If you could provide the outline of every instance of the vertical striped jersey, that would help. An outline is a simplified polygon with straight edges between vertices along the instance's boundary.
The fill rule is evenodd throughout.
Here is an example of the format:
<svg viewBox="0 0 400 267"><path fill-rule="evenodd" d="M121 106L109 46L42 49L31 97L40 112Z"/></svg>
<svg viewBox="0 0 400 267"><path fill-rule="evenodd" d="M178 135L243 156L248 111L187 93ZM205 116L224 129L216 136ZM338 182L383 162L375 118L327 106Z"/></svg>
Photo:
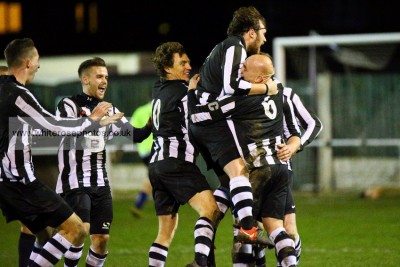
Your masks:
<svg viewBox="0 0 400 267"><path fill-rule="evenodd" d="M241 145L243 158L245 159L249 169L268 165L281 164L287 164L287 162L279 160L277 156L277 146L285 142L283 134L284 130L284 119L287 123L287 127L288 131L291 136L301 136L295 120L290 119L292 111L283 94L282 86L276 95L268 96L248 96L244 99L255 99L250 101L244 100L242 104L236 107L236 112L232 114L232 120L235 126L235 132Z"/></svg>
<svg viewBox="0 0 400 267"><path fill-rule="evenodd" d="M56 193L62 193L72 189L85 187L108 186L109 184L106 168L106 142L116 136L123 136L134 140L135 130L124 116L121 120L114 124L102 127L95 131L89 132L79 136L69 136L63 137L58 150L58 163L59 173L56 188ZM85 117L90 115L92 111L100 101L83 93L74 96L62 99L58 104L56 114L58 117L77 118ZM118 108L114 107L107 114L111 116L119 112Z"/></svg>
<svg viewBox="0 0 400 267"><path fill-rule="evenodd" d="M292 88L285 87L283 91L285 98L293 113L291 116L291 120L296 120L298 125L302 127L297 130L302 132L301 139L301 149L307 145L315 139L323 129L322 123L315 113L305 107L300 98L294 91ZM290 137L290 133L288 129L285 120L284 128L285 134L285 138Z"/></svg>
<svg viewBox="0 0 400 267"><path fill-rule="evenodd" d="M240 74L240 69L247 56L244 39L240 36L228 36L225 40L215 46L203 64L199 72L201 78L197 86L196 94L200 104L208 103L226 95L247 95L251 88L251 84L243 79Z"/></svg>
<svg viewBox="0 0 400 267"><path fill-rule="evenodd" d="M26 184L34 181L36 178L34 174L34 167L32 161L31 144L32 146L32 129L38 129L42 130L42 135L47 135L51 136L58 135L78 135L84 132L98 129L100 125L87 117L83 118L58 118L47 111L40 105L36 99L25 86L21 84L12 76L0 76L0 155L1 159L0 178L0 182L20 182Z"/></svg>
<svg viewBox="0 0 400 267"><path fill-rule="evenodd" d="M239 145L238 148L239 152L245 160L249 168L258 167L265 165L278 164L287 164L287 162L280 161L277 157L277 145L285 142L283 135L284 131L284 120L286 123L286 127L289 135L300 136L299 126L293 116L294 112L283 94L283 86L278 84L279 89L278 94L270 96L265 95L235 96L223 97L216 101L203 105L192 105L196 102L196 98L191 90L188 95L189 101L190 118L193 123L199 123L203 125L222 119L230 118L227 121L234 138L238 140Z"/></svg>
<svg viewBox="0 0 400 267"><path fill-rule="evenodd" d="M162 160L166 158L175 158L194 163L197 152L189 137L188 128L187 89L188 91L187 83L183 80L160 80L155 83L152 94L152 114L153 126L152 130L154 140L150 162L151 163Z"/></svg>

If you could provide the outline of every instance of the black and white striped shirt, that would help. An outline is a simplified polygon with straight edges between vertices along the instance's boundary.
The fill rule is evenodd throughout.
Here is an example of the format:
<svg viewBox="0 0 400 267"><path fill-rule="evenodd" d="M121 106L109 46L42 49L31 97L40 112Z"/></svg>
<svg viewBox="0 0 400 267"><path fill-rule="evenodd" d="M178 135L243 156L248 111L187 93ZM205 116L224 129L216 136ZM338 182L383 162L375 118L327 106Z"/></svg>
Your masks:
<svg viewBox="0 0 400 267"><path fill-rule="evenodd" d="M233 135L238 141L238 148L239 152L245 160L249 168L258 167L265 165L280 164L287 164L287 162L280 161L277 157L277 145L285 142L283 135L283 131L284 119L286 122L286 128L291 136L300 136L300 131L293 114L292 106L288 104L283 94L283 86L278 84L279 90L278 94L271 96L262 95L242 96L235 96L223 97L216 101L203 105L196 105L196 99L193 92L189 90L190 116L192 122L204 125L229 117L228 124Z"/></svg>
<svg viewBox="0 0 400 267"><path fill-rule="evenodd" d="M301 126L297 130L302 132L301 137L301 149L307 145L315 139L323 129L322 123L315 113L306 108L302 102L299 96L294 92L292 88L284 87L283 93L289 106L290 106L293 113L289 119L293 121L296 121L295 125ZM286 139L290 137L290 132L287 126L286 119L284 122L284 133Z"/></svg>
<svg viewBox="0 0 400 267"><path fill-rule="evenodd" d="M152 111L153 127L152 131L154 140L150 162L151 163L162 160L166 158L175 158L194 163L197 153L189 137L188 128L187 89L188 91L187 83L182 80L161 80L156 82L152 94Z"/></svg>
<svg viewBox="0 0 400 267"><path fill-rule="evenodd" d="M295 121L289 118L293 112L283 96L283 89L281 85L278 94L270 96L254 96L256 100L253 104L249 103L244 106L243 109L239 109L231 116L235 126L239 142L241 145L243 158L245 159L249 169L268 165L281 164L287 164L288 162L279 160L277 156L277 145L285 143L283 132L284 119L286 120L288 132L291 136L300 136L299 128ZM251 95L245 98L254 98Z"/></svg>
<svg viewBox="0 0 400 267"><path fill-rule="evenodd" d="M78 135L85 131L93 131L101 126L89 118L61 119L56 117L44 109L30 92L30 91L17 81L14 76L0 76L0 153L1 157L0 182L19 182L27 184L36 180L32 159L31 147L32 143L32 129L43 129L43 134L54 135Z"/></svg>
<svg viewBox="0 0 400 267"><path fill-rule="evenodd" d="M208 103L226 95L247 95L251 88L251 84L243 79L240 74L240 69L247 56L244 39L240 36L228 36L225 40L215 46L208 57L207 57L200 70L200 76L201 78L197 86L196 94L200 104Z"/></svg>
<svg viewBox="0 0 400 267"><path fill-rule="evenodd" d="M62 193L75 188L105 186L109 185L106 168L106 142L116 136L124 136L131 139L134 143L142 140L136 140L139 129L133 127L124 116L121 120L114 124L102 127L95 132L88 133L82 136L68 136L63 138L60 144L58 152L58 162L59 174L56 189L56 193ZM89 116L91 112L100 101L83 93L71 97L62 99L58 105L56 115L60 117L64 117L73 118ZM111 116L119 112L118 108L114 107L107 113ZM151 133L149 129L146 137Z"/></svg>

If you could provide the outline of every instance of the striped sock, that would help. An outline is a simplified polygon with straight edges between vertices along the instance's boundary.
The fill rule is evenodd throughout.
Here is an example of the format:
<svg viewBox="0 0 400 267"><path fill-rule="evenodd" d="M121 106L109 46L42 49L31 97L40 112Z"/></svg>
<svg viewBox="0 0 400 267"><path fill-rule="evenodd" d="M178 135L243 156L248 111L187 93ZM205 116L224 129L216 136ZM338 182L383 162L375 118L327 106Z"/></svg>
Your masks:
<svg viewBox="0 0 400 267"><path fill-rule="evenodd" d="M302 243L299 235L297 235L295 239L295 250L296 254L297 266L299 263L300 258L301 254L301 251Z"/></svg>
<svg viewBox="0 0 400 267"><path fill-rule="evenodd" d="M266 265L266 258L265 249L258 246L253 246L253 249L255 257L255 266L258 267L265 267Z"/></svg>
<svg viewBox="0 0 400 267"><path fill-rule="evenodd" d="M168 253L168 248L164 246L157 243L153 243L149 250L149 267L162 267L165 265Z"/></svg>
<svg viewBox="0 0 400 267"><path fill-rule="evenodd" d="M107 256L107 254L103 255L96 253L91 249L93 248L89 248L89 250L88 254L86 258L86 267L99 267L103 266Z"/></svg>
<svg viewBox="0 0 400 267"><path fill-rule="evenodd" d="M74 246L71 246L64 256L64 267L70 267L77 266L80 259L82 255L83 247L84 247L83 244L82 245L78 247Z"/></svg>
<svg viewBox="0 0 400 267"><path fill-rule="evenodd" d="M28 234L21 232L19 238L18 246L19 260L19 266L28 266L30 256L32 252L36 238L35 236L36 235Z"/></svg>
<svg viewBox="0 0 400 267"><path fill-rule="evenodd" d="M200 217L197 221L195 225L194 235L195 241L195 261L201 266L207 266L207 258L210 252L212 246L212 242L214 234L214 232L211 220L205 217Z"/></svg>
<svg viewBox="0 0 400 267"><path fill-rule="evenodd" d="M225 215L227 211L230 206L231 203L229 197L229 193L222 187L218 187L213 193L215 199L220 212Z"/></svg>
<svg viewBox="0 0 400 267"><path fill-rule="evenodd" d="M232 261L234 267L248 266L265 267L266 265L265 250L256 245L246 244L238 242L234 242L232 250ZM238 235L239 231L238 219L235 216L234 220L235 222L234 224L233 233L235 237Z"/></svg>
<svg viewBox="0 0 400 267"><path fill-rule="evenodd" d="M279 227L273 231L270 235L270 239L275 243L275 248L278 262L284 267L287 267L292 265L296 266L296 258L294 246L294 242L286 232L284 228L283 227Z"/></svg>
<svg viewBox="0 0 400 267"><path fill-rule="evenodd" d="M253 254L253 247L251 244L247 244L239 242L235 242L233 243L232 254L232 259L233 265L234 267L247 266L253 266L255 260Z"/></svg>
<svg viewBox="0 0 400 267"><path fill-rule="evenodd" d="M42 246L37 242L39 241L35 241L32 249L31 252L29 259L29 266L33 264L34 262L34 261L41 251L42 250Z"/></svg>
<svg viewBox="0 0 400 267"><path fill-rule="evenodd" d="M247 230L252 228L254 226L254 222L252 214L253 198L252 190L251 185L248 178L244 176L238 176L230 179L230 192L235 211L237 214L243 228Z"/></svg>
<svg viewBox="0 0 400 267"><path fill-rule="evenodd" d="M62 257L67 251L71 245L71 243L61 235L57 233L45 244L40 252L36 257L33 263L29 266L54 266Z"/></svg>

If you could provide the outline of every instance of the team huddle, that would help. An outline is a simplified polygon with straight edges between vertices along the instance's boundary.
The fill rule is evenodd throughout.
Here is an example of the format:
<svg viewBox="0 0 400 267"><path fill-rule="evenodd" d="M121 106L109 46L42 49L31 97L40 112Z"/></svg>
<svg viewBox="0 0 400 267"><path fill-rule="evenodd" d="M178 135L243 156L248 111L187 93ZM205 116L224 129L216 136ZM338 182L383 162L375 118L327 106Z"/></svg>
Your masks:
<svg viewBox="0 0 400 267"><path fill-rule="evenodd" d="M230 209L235 218L232 266L265 266L265 248L274 248L278 266L298 266L301 252L301 242L295 219L295 207L291 189L292 181L291 158L318 135L322 128L320 120L305 107L293 90L282 85L274 76L274 67L270 56L261 52L260 48L266 41L267 26L265 18L252 6L237 8L228 27L227 38L215 46L204 62L198 74L191 76L190 57L179 42L166 42L158 46L152 59L159 78L152 90L152 117L143 128L134 128L115 106L103 100L107 89L108 75L106 63L99 57L86 60L79 65L78 73L82 86L82 93L61 100L54 115L43 108L25 86L32 81L39 68L39 53L31 39L16 39L9 43L4 52L8 67L6 75L0 75L0 151L1 155L0 176L0 206L7 221L17 220L21 221L20 254L20 266L53 266L63 257L65 266L77 266L83 252L84 239L89 235L91 244L86 257L86 266L104 266L108 252L107 245L113 218L111 191L106 170L106 142L116 136L123 136L138 144L153 133L153 144L148 167L156 214L159 221L157 236L149 249L148 266L165 266L168 254L178 223L179 206L188 203L199 215L194 225L194 260L186 266L215 266L214 241L219 222ZM55 192L35 178L31 152L31 138L33 134L50 132L62 136L58 152L59 173ZM205 160L209 169L213 169L218 177L220 186L213 191L195 162L199 152ZM264 229L268 237L261 235Z"/></svg>

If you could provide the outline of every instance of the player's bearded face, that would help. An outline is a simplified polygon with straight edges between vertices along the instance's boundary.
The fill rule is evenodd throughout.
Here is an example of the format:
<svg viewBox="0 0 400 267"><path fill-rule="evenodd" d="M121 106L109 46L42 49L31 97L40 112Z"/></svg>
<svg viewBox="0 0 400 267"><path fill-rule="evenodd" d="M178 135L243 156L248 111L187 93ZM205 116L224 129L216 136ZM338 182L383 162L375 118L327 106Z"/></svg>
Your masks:
<svg viewBox="0 0 400 267"><path fill-rule="evenodd" d="M249 45L248 43L247 50L248 56L250 56L254 54L259 54L261 50L260 49L263 44L266 43L266 39L265 35L267 31L266 28L262 22L260 20L259 28L260 29L256 30L255 29L256 37Z"/></svg>
<svg viewBox="0 0 400 267"><path fill-rule="evenodd" d="M257 31L257 36L254 41L250 43L247 48L247 56L250 56L255 54L259 54L261 50L261 47L264 43L265 37L263 38L264 34L263 36L260 32L261 31Z"/></svg>
<svg viewBox="0 0 400 267"><path fill-rule="evenodd" d="M257 46L256 41L256 39L254 42L248 45L247 52L247 56L252 56L250 55L258 54L260 51L260 47Z"/></svg>

